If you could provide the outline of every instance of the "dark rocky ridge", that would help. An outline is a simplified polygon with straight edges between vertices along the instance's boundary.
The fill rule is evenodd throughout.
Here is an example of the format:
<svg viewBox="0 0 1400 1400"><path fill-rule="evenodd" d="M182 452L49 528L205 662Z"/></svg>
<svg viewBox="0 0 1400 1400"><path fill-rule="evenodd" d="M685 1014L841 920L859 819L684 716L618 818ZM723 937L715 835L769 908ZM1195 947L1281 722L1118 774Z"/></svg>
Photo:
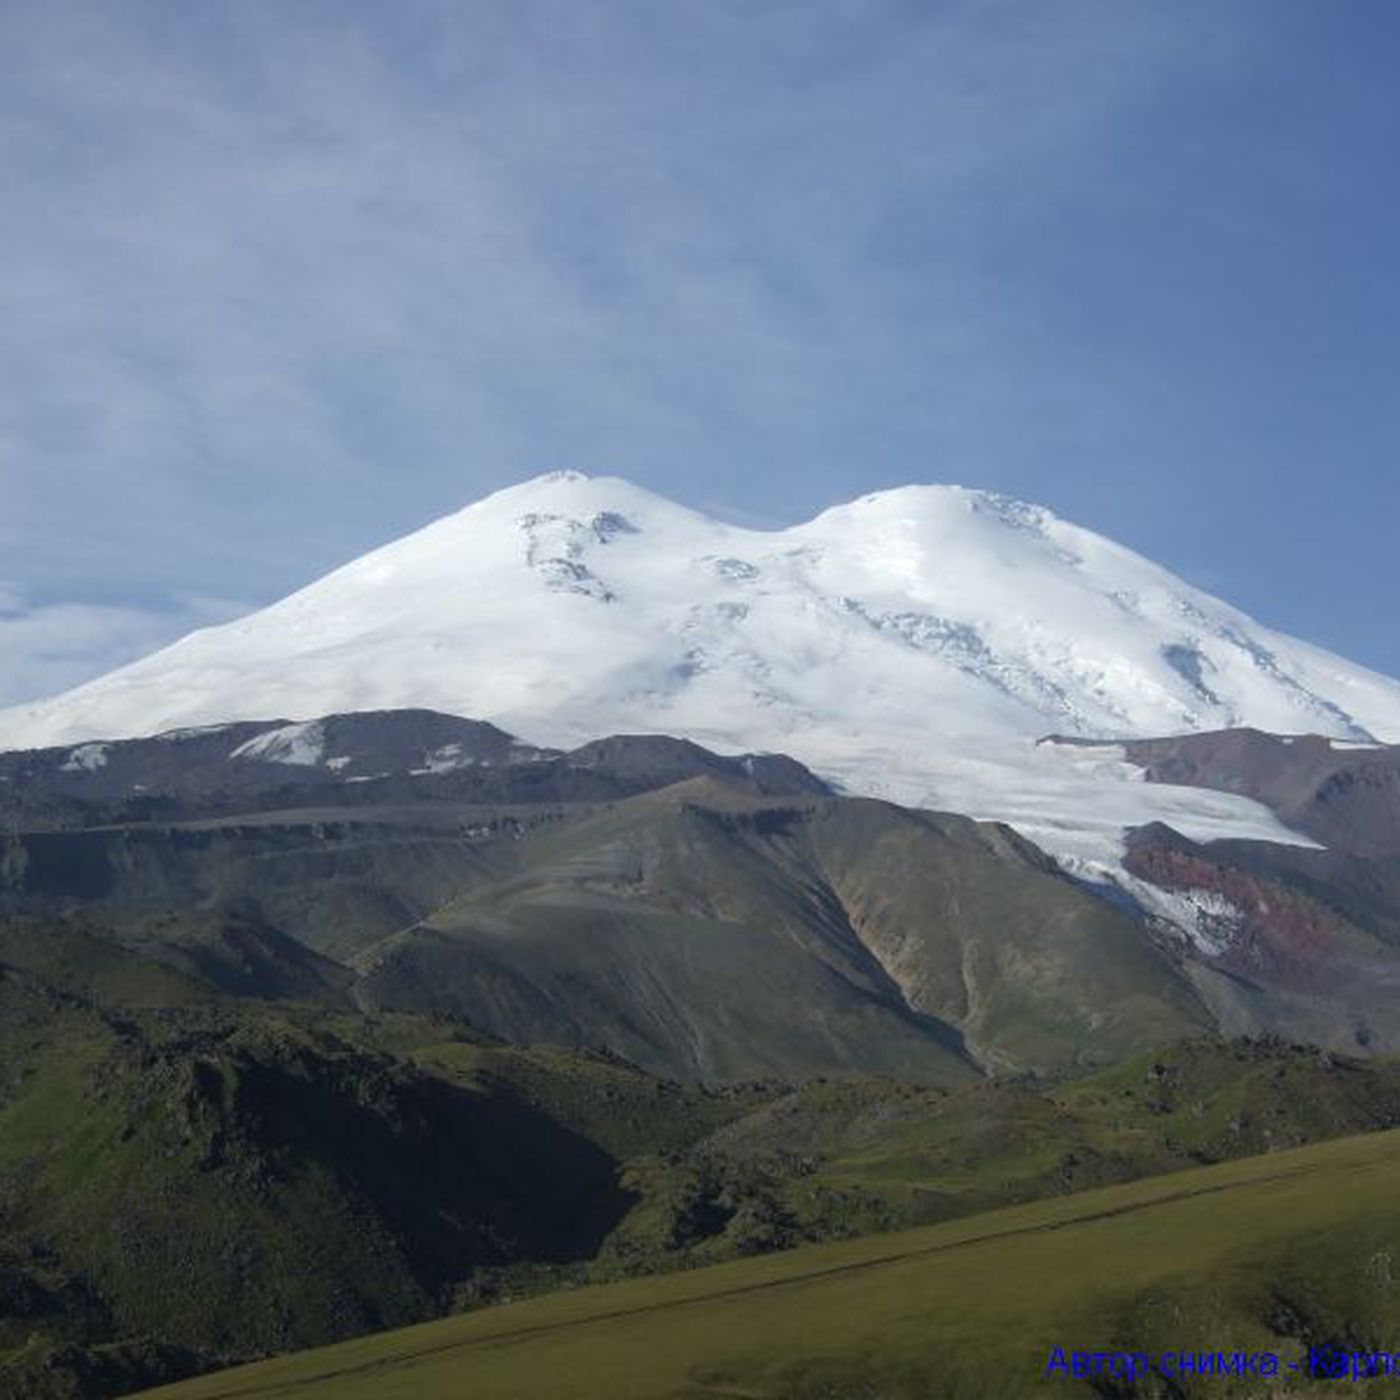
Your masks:
<svg viewBox="0 0 1400 1400"><path fill-rule="evenodd" d="M1316 735L1280 736L1246 728L1150 740L1124 741L1127 760L1142 767L1149 781L1210 788L1252 798L1273 810L1285 824L1324 843L1363 856L1400 855L1400 746L1342 744Z"/></svg>
<svg viewBox="0 0 1400 1400"><path fill-rule="evenodd" d="M829 787L803 766L782 754L722 757L683 740L660 736L613 736L568 752L522 744L492 724L426 710L395 710L334 715L295 724L285 720L242 722L139 739L0 753L0 824L24 830L146 821L166 821L299 807L373 807L393 802L526 803L610 800L695 777L717 777L765 795L825 794Z"/></svg>

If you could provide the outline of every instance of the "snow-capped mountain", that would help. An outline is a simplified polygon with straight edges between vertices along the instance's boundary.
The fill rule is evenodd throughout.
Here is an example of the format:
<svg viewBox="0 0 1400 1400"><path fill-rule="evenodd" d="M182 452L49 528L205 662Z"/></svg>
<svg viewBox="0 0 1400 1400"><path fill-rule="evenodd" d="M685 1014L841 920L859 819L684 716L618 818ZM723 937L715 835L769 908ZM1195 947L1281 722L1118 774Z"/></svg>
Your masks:
<svg viewBox="0 0 1400 1400"><path fill-rule="evenodd" d="M719 522L617 479L558 472L497 493L357 560L251 617L194 633L163 651L55 698L0 712L0 745L13 748L128 737L233 720L421 706L490 721L533 744L569 745L614 732L667 732L725 750L782 749L855 791L1012 821L1058 855L1111 864L1122 827L1161 819L1198 838L1223 833L1281 836L1278 821L1244 798L1144 784L1111 741L1248 724L1271 731L1322 733L1350 743L1400 740L1400 683L1272 631L1130 551L1031 504L951 486L915 486L871 494L787 530L759 531ZM1101 746L1036 744L1047 733L1104 739Z"/></svg>

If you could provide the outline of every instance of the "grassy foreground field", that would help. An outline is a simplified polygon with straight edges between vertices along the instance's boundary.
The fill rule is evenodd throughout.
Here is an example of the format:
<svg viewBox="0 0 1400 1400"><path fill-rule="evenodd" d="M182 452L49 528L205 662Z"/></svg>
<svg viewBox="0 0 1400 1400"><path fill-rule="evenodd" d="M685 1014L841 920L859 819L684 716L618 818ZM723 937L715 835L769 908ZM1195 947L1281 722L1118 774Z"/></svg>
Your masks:
<svg viewBox="0 0 1400 1400"><path fill-rule="evenodd" d="M1339 1386L1287 1369L1313 1344L1389 1350L1400 1336L1400 1131L1330 1142L974 1216L930 1227L544 1297L239 1368L148 1393L171 1400L291 1397L307 1400L434 1400L453 1396L513 1400L738 1397L884 1397L1005 1397L1066 1394L1192 1396L1337 1394ZM1285 1369L1279 1378L1151 1377L1132 1388L1110 1378L1044 1378L1047 1360L1055 1347L1089 1350L1277 1353ZM1369 1393L1384 1393L1400 1379L1378 1379Z"/></svg>

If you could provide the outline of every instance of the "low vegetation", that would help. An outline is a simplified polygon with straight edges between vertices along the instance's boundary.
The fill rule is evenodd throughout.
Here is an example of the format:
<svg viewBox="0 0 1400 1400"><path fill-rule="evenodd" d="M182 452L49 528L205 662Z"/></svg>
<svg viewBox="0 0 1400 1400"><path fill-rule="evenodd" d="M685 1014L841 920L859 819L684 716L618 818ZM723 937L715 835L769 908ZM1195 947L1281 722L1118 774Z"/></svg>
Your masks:
<svg viewBox="0 0 1400 1400"><path fill-rule="evenodd" d="M113 1396L185 1374L593 1282L631 1279L919 1225L1400 1122L1400 1067L1269 1042L1192 1041L1128 1061L1108 1073L1048 1090L993 1080L950 1089L867 1076L711 1088L654 1077L608 1054L503 1045L452 1019L216 996L192 978L105 941L79 922L7 923L0 936L0 1396Z"/></svg>
<svg viewBox="0 0 1400 1400"><path fill-rule="evenodd" d="M885 1397L891 1400L1002 1400L1009 1396L1274 1397L1336 1394L1336 1359L1387 1355L1400 1326L1400 1293L1391 1271L1400 1243L1400 1133L1337 1141L991 1212L936 1226L557 1295L255 1365L152 1393L166 1400L375 1400L488 1395L497 1400L606 1395L611 1400L688 1400L737 1396L791 1400ZM1087 1359L1073 1375L1075 1352L1142 1357L1136 1377ZM1311 1375L1309 1357L1325 1356L1322 1376Z"/></svg>

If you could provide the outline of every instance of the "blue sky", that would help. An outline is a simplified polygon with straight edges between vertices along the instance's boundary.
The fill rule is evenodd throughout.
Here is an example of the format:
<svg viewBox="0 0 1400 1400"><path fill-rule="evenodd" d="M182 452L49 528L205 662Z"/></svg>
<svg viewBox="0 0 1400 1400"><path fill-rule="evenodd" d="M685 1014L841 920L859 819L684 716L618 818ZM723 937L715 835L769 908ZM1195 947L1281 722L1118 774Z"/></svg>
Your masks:
<svg viewBox="0 0 1400 1400"><path fill-rule="evenodd" d="M1399 674L1399 417L1400 9L1389 0L848 0L562 3L315 0L213 4L2 0L0 16L0 704L62 688L202 623L268 602L355 555L507 483L560 467L618 474L734 520L785 524L868 490L923 479L987 486L1031 499L1135 547L1276 626Z"/></svg>

